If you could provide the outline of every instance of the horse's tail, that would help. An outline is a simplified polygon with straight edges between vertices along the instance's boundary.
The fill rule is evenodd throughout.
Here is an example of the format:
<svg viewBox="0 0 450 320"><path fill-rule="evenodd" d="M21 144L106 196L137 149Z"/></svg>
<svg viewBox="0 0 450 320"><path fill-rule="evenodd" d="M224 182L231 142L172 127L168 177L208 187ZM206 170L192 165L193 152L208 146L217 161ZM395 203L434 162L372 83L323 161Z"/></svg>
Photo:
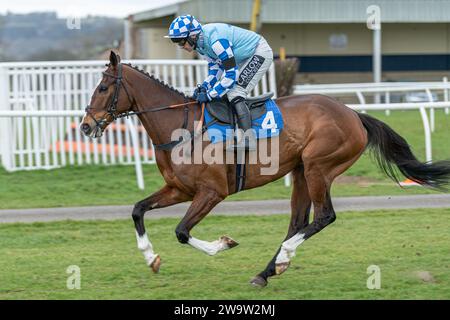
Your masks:
<svg viewBox="0 0 450 320"><path fill-rule="evenodd" d="M414 155L405 139L398 134L386 124L366 114L357 113L368 133L368 146L371 150L379 166L390 178L399 183L398 171L395 169L395 165L403 176L422 185L443 190L450 181L450 161L442 161L433 163L429 162L423 163L418 160Z"/></svg>

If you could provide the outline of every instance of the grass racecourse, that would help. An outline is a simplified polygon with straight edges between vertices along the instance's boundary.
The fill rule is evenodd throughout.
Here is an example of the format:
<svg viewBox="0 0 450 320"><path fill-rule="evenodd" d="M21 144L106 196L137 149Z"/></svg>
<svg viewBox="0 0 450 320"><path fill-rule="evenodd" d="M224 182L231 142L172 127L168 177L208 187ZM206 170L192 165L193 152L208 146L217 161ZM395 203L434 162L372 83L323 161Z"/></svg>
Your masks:
<svg viewBox="0 0 450 320"><path fill-rule="evenodd" d="M290 268L282 276L272 278L268 287L261 290L251 287L248 283L251 278L265 267L285 236L289 220L289 215L227 217L210 215L191 232L196 238L212 241L224 234L230 235L241 244L237 247L212 257L177 242L174 231L179 219L146 220L146 226L156 252L161 255L163 263L159 274L151 274L137 248L132 220L75 222L71 221L25 224L0 224L0 299L450 299L450 209L418 209L408 210L339 213L336 222L300 246ZM164 183L154 164L144 167L146 190L137 190L133 166L106 167L102 166L68 167L55 170L8 173L0 170L0 208L21 208L132 204L158 189ZM334 184L331 196L383 195L405 195L435 192L420 187L400 188L385 177L368 156L364 156ZM388 123L408 141L419 158L424 159L424 139L422 123L418 112L394 112L388 117L381 113L375 113L376 117ZM436 114L436 131L433 135L433 159L450 159L450 117L439 110ZM229 200L288 199L291 191L280 180L260 188L243 192L229 198ZM67 289L68 266L79 266L81 274L81 289ZM379 266L381 273L381 289L367 289L368 267Z"/></svg>
<svg viewBox="0 0 450 320"><path fill-rule="evenodd" d="M289 215L224 217L212 215L194 229L193 235L201 239L212 240L223 234L228 234L241 243L238 247L211 257L187 245L178 244L174 232L178 219L147 220L146 225L155 249L161 256L163 262L159 274L151 273L137 248L132 221L84 222L68 222L0 225L0 299L450 299L450 211L443 209L423 209L391 212L340 213L335 223L300 246L290 268L281 276L273 277L265 289L249 286L249 280L266 265L283 239L288 225ZM369 290L366 285L370 275L366 270L373 265L380 267L381 283L380 289ZM67 289L67 282L71 274L66 273L67 268L73 265L80 267L80 289Z"/></svg>

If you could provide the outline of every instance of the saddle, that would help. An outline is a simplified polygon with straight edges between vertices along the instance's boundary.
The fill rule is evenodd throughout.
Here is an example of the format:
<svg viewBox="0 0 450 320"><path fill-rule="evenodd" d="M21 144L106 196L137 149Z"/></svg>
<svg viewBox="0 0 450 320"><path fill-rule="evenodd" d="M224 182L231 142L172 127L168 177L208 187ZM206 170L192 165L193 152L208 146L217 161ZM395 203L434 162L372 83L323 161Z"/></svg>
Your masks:
<svg viewBox="0 0 450 320"><path fill-rule="evenodd" d="M227 99L220 100L214 100L205 105L207 110L213 119L211 122L216 122L224 124L229 124L234 127L236 120L236 115ZM268 93L260 96L248 98L245 101L250 111L252 121L261 117L267 112L266 101L272 98L274 94L272 93ZM246 149L243 154L240 152L235 152L235 157L240 158L244 157L244 163L236 162L236 171L235 169L236 181L235 192L237 193L243 189L245 185L246 171L246 166L245 159L248 151ZM209 127L207 123L205 127Z"/></svg>
<svg viewBox="0 0 450 320"><path fill-rule="evenodd" d="M214 100L207 104L206 107L211 116L221 123L226 124L233 124L234 122L232 117L233 115L232 109L228 100L222 100ZM255 97L251 97L246 99L246 103L250 111L251 117L252 120L257 119L266 113L266 109L265 102L273 97L274 93L268 93Z"/></svg>

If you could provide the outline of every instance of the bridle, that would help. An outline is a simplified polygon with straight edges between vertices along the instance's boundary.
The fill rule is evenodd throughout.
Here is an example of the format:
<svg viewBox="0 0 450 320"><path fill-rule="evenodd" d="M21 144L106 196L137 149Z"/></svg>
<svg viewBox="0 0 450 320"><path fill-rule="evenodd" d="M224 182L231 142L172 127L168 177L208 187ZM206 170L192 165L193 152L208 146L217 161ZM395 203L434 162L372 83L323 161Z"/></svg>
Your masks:
<svg viewBox="0 0 450 320"><path fill-rule="evenodd" d="M110 77L115 79L114 85L115 85L113 96L108 105L105 116L103 116L100 120L96 120L90 111L92 108L88 105L85 109L85 113L93 119L95 123L97 128L101 130L102 126L106 126L117 119L126 116L125 114L117 114L117 105L119 98L119 93L122 86L127 95L128 100L130 103L130 109L132 108L133 104L125 85L122 81L123 80L122 71L122 64L118 63L118 70L117 75L111 74L106 72L102 72L103 75ZM108 120L108 116L111 120Z"/></svg>
<svg viewBox="0 0 450 320"><path fill-rule="evenodd" d="M90 111L91 107L88 105L85 109L86 114L94 120L96 126L96 130L102 130L102 126L106 126L117 119L145 113L173 109L184 106L184 119L182 128L186 129L188 125L188 116L189 110L188 105L197 104L199 103L196 101L188 101L184 103L148 109L145 108L141 111L128 111L118 114L117 113L117 105L119 98L120 89L123 88L127 95L130 106L127 110L131 110L135 105L130 97L130 96L124 82L122 82L123 78L122 74L122 63L117 63L117 75L112 74L105 72L101 72L105 76L110 77L115 79L115 86L113 96L107 108L106 113L100 120L96 120ZM166 150L170 150L182 141L173 141L165 144L154 145L156 149ZM108 120L108 116L111 120Z"/></svg>

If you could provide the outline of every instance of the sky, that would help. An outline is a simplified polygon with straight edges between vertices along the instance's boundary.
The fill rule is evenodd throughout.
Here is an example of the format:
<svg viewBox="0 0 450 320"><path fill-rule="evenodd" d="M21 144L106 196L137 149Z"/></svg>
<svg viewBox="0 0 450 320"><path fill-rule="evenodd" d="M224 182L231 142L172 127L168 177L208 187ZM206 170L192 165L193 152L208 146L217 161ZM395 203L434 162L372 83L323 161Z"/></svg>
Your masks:
<svg viewBox="0 0 450 320"><path fill-rule="evenodd" d="M8 11L14 13L23 13L49 11L56 11L59 17L83 17L89 14L123 18L131 14L174 3L181 1L179 0L71 0L67 1L61 0L0 0L0 14L4 14Z"/></svg>

